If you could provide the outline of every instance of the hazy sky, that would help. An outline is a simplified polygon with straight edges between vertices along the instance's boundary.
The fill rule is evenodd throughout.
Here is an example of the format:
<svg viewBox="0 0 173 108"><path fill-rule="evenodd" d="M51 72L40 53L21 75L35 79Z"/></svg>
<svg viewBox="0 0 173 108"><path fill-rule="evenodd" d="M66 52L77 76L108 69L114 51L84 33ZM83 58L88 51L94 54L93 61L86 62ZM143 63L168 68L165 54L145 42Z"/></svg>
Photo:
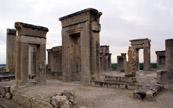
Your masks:
<svg viewBox="0 0 173 108"><path fill-rule="evenodd" d="M151 61L154 62L156 61L155 51L161 50L165 50L165 39L173 38L173 0L0 0L0 63L6 63L6 28L14 28L14 22L19 21L24 22L32 24L44 26L49 28L49 31L47 35L47 49L52 48L50 47L61 45L61 24L59 20L60 17L64 16L83 9L88 8L94 8L103 13L101 17L101 26L102 28L100 34L100 43L103 45L110 45L110 51L112 54L112 62L116 62L116 57L121 53L126 53L128 48L130 44L129 40L134 39L143 38L147 38L151 39ZM142 51L140 51L140 61L142 61L142 55L143 57Z"/></svg>

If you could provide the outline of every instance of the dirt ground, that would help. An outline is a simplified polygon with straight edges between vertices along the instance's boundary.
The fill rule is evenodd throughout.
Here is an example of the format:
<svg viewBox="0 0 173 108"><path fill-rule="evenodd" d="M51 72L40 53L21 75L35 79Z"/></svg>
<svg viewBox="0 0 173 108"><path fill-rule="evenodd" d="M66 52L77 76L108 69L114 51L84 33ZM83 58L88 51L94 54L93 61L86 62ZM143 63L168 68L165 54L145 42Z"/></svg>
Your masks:
<svg viewBox="0 0 173 108"><path fill-rule="evenodd" d="M35 98L42 101L49 102L51 97L54 95L58 94L64 90L70 91L74 93L75 97L75 99L78 105L81 106L88 108L173 108L173 91L168 90L164 90L158 95L154 101L151 101L134 99L133 94L133 90L117 88L108 88L104 87L88 86L79 84L79 82L67 83L57 80L47 80L47 81L46 85L34 86L25 87L18 90L19 94L20 94L27 97ZM138 72L137 73L137 81L140 83L151 84L155 84L156 82L156 72L150 71L152 72L144 72L140 71ZM125 73L119 73L111 72L109 73L102 73L102 75L124 76L122 75ZM5 82L1 82L0 85L10 85L10 86L15 84L15 83L14 79L13 81ZM0 99L0 106L2 101ZM8 103L7 101L6 104Z"/></svg>
<svg viewBox="0 0 173 108"><path fill-rule="evenodd" d="M37 99L45 101L49 101L50 97L56 94L62 92L60 91L67 90L73 92L75 95L75 99L79 105L88 108L173 108L173 91L165 90L159 94L155 101L144 101L136 99L133 98L133 90L124 89L116 88L106 88L102 87L86 86L78 84L78 82L68 83L63 82L55 80L48 80L46 85L38 86L26 87L19 90L20 94L24 95L28 97L33 97Z"/></svg>

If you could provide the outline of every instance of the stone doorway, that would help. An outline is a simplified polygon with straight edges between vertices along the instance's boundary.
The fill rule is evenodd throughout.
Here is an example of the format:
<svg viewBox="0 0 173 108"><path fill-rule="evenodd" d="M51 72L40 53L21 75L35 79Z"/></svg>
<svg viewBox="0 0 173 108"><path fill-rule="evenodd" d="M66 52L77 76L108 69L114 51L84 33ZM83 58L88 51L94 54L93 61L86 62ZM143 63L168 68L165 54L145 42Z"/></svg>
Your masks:
<svg viewBox="0 0 173 108"><path fill-rule="evenodd" d="M130 40L132 48L135 50L137 56L136 57L137 62L136 65L137 69L136 67L137 71L139 68L139 50L142 49L143 49L143 53L144 63L144 69L145 71L149 71L150 69L150 45L151 47L150 42L150 41L152 41L147 38L143 39L140 39Z"/></svg>
<svg viewBox="0 0 173 108"><path fill-rule="evenodd" d="M72 75L72 81L80 81L81 75L81 64L80 66L81 61L80 54L80 33L76 33L68 35L70 36L70 44L71 42L70 49L70 53L69 51L70 55L70 62L71 60L70 64L70 67Z"/></svg>
<svg viewBox="0 0 173 108"><path fill-rule="evenodd" d="M34 78L36 75L36 68L37 54L37 45L31 45L33 44L29 45L29 53L28 66L29 67L28 70L29 79L34 79Z"/></svg>
<svg viewBox="0 0 173 108"><path fill-rule="evenodd" d="M38 26L33 25L20 22L16 22L15 24L15 28L17 29L18 34L16 37L16 64L15 77L17 86L24 85L28 83L30 83L30 79L34 79L35 84L44 84L46 81L46 33L48 32L48 28L44 27Z"/></svg>

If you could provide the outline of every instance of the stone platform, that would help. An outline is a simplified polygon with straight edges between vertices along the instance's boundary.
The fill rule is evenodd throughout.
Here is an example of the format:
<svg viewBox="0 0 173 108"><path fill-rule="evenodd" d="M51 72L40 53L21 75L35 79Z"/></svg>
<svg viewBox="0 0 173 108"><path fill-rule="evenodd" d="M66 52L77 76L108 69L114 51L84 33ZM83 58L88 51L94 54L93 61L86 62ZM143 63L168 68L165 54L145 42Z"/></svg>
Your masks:
<svg viewBox="0 0 173 108"><path fill-rule="evenodd" d="M16 78L15 77L14 73L6 72L0 72L0 81L8 80L12 80Z"/></svg>
<svg viewBox="0 0 173 108"><path fill-rule="evenodd" d="M142 88L135 90L134 90L133 94L135 98L145 100L143 99L150 100L155 100L155 97L161 92L162 88L161 86L155 85L152 85L148 86L143 86Z"/></svg>

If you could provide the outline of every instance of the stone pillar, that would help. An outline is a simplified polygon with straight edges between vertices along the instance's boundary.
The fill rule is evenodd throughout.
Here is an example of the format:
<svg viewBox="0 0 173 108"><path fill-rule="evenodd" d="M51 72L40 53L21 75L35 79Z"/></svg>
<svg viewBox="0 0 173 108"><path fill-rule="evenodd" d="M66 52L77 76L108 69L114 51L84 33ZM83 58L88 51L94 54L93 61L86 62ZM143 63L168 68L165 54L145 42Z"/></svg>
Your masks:
<svg viewBox="0 0 173 108"><path fill-rule="evenodd" d="M136 52L136 71L140 70L139 57L139 49L134 48Z"/></svg>
<svg viewBox="0 0 173 108"><path fill-rule="evenodd" d="M166 69L173 74L173 39L168 39L165 41L166 53Z"/></svg>
<svg viewBox="0 0 173 108"><path fill-rule="evenodd" d="M165 88L172 89L173 89L173 39L168 39L165 41L166 55L165 53L166 57L166 70L158 70L157 73L157 77L158 83L162 84Z"/></svg>
<svg viewBox="0 0 173 108"><path fill-rule="evenodd" d="M150 48L144 48L144 69L145 71L149 71L150 69Z"/></svg>
<svg viewBox="0 0 173 108"><path fill-rule="evenodd" d="M14 29L7 29L7 38L6 53L7 57L6 58L6 66L7 64L6 69L6 70L10 72L15 72L15 58L16 44L16 30Z"/></svg>
<svg viewBox="0 0 173 108"><path fill-rule="evenodd" d="M136 61L137 55L136 50L132 47L130 46L128 50L128 62L125 62L125 77L135 77L136 75L136 67L137 59Z"/></svg>

